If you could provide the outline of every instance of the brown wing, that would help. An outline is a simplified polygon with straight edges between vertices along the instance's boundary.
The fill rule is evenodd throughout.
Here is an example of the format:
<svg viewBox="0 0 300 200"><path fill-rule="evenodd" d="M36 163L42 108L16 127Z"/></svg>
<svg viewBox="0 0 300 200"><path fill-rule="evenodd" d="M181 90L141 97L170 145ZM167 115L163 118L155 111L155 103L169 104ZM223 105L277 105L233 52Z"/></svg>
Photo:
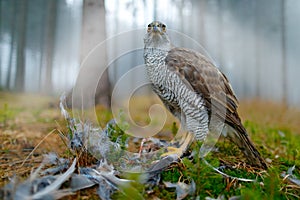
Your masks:
<svg viewBox="0 0 300 200"><path fill-rule="evenodd" d="M240 132L247 133L242 124L237 112L238 101L225 75L220 72L210 61L201 54L188 49L180 48L174 48L169 51L167 56L165 60L168 69L177 73L188 87L192 88L195 92L203 97L210 117L213 112L223 119L225 119L225 122Z"/></svg>

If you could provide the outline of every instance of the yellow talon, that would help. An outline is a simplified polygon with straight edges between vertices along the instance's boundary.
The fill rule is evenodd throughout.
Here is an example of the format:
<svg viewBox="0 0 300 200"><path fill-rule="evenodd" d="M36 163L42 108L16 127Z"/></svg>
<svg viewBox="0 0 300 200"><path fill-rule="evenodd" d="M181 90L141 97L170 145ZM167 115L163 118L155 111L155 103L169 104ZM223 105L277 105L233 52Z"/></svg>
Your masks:
<svg viewBox="0 0 300 200"><path fill-rule="evenodd" d="M178 148L170 146L168 147L167 148L168 151L167 152L162 154L161 157L165 157L170 155L174 155L174 154L178 156L179 159L183 154L186 151L193 140L194 139L194 135L188 132L186 134L182 136L180 143L180 147Z"/></svg>
<svg viewBox="0 0 300 200"><path fill-rule="evenodd" d="M170 155L174 155L174 154L178 156L179 159L183 154L183 150L182 148L170 147L172 146L168 147L167 148L168 152L162 154L161 157L165 157Z"/></svg>

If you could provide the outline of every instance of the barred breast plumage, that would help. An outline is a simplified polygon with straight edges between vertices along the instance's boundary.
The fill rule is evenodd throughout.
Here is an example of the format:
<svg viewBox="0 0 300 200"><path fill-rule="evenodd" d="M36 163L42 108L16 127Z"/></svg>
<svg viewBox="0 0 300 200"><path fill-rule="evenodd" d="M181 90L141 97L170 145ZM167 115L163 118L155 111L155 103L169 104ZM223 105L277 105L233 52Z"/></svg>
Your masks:
<svg viewBox="0 0 300 200"><path fill-rule="evenodd" d="M144 41L145 45L144 56L148 76L152 84L153 90L160 98L171 113L180 119L181 123L185 125L188 131L194 134L197 140L203 140L209 132L219 129L224 127L214 127L219 125L210 122L210 118L213 114L223 121L225 125L224 130L227 130L226 134L231 140L237 144L247 157L251 164L266 168L265 163L249 138L237 112L238 101L225 75L220 72L206 57L201 54L188 49L173 47L166 32L166 26L160 22L155 21L148 25L148 29Z"/></svg>

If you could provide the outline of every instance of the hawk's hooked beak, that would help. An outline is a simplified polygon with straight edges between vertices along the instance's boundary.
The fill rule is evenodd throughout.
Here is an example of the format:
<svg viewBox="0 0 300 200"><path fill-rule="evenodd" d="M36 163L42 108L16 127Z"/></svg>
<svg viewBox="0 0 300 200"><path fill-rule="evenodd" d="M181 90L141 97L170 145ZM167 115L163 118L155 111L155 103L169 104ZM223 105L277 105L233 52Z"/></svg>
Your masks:
<svg viewBox="0 0 300 200"><path fill-rule="evenodd" d="M155 32L159 32L159 30L157 26L155 25L153 28L154 33Z"/></svg>

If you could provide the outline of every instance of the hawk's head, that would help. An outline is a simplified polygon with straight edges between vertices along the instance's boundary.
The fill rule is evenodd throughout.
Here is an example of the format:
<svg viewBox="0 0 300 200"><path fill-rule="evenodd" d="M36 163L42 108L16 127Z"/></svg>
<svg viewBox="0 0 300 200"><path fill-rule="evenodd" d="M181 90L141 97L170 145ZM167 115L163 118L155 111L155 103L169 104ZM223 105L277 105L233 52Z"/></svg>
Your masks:
<svg viewBox="0 0 300 200"><path fill-rule="evenodd" d="M154 21L148 25L147 32L144 39L145 47L146 48L155 48L159 49L168 50L171 48L171 44L170 41L166 32L166 25L158 21Z"/></svg>
<svg viewBox="0 0 300 200"><path fill-rule="evenodd" d="M150 33L148 32L153 32L153 34L162 34L166 32L166 25L158 21L155 21L153 22L149 24L148 23L148 28L147 32Z"/></svg>

